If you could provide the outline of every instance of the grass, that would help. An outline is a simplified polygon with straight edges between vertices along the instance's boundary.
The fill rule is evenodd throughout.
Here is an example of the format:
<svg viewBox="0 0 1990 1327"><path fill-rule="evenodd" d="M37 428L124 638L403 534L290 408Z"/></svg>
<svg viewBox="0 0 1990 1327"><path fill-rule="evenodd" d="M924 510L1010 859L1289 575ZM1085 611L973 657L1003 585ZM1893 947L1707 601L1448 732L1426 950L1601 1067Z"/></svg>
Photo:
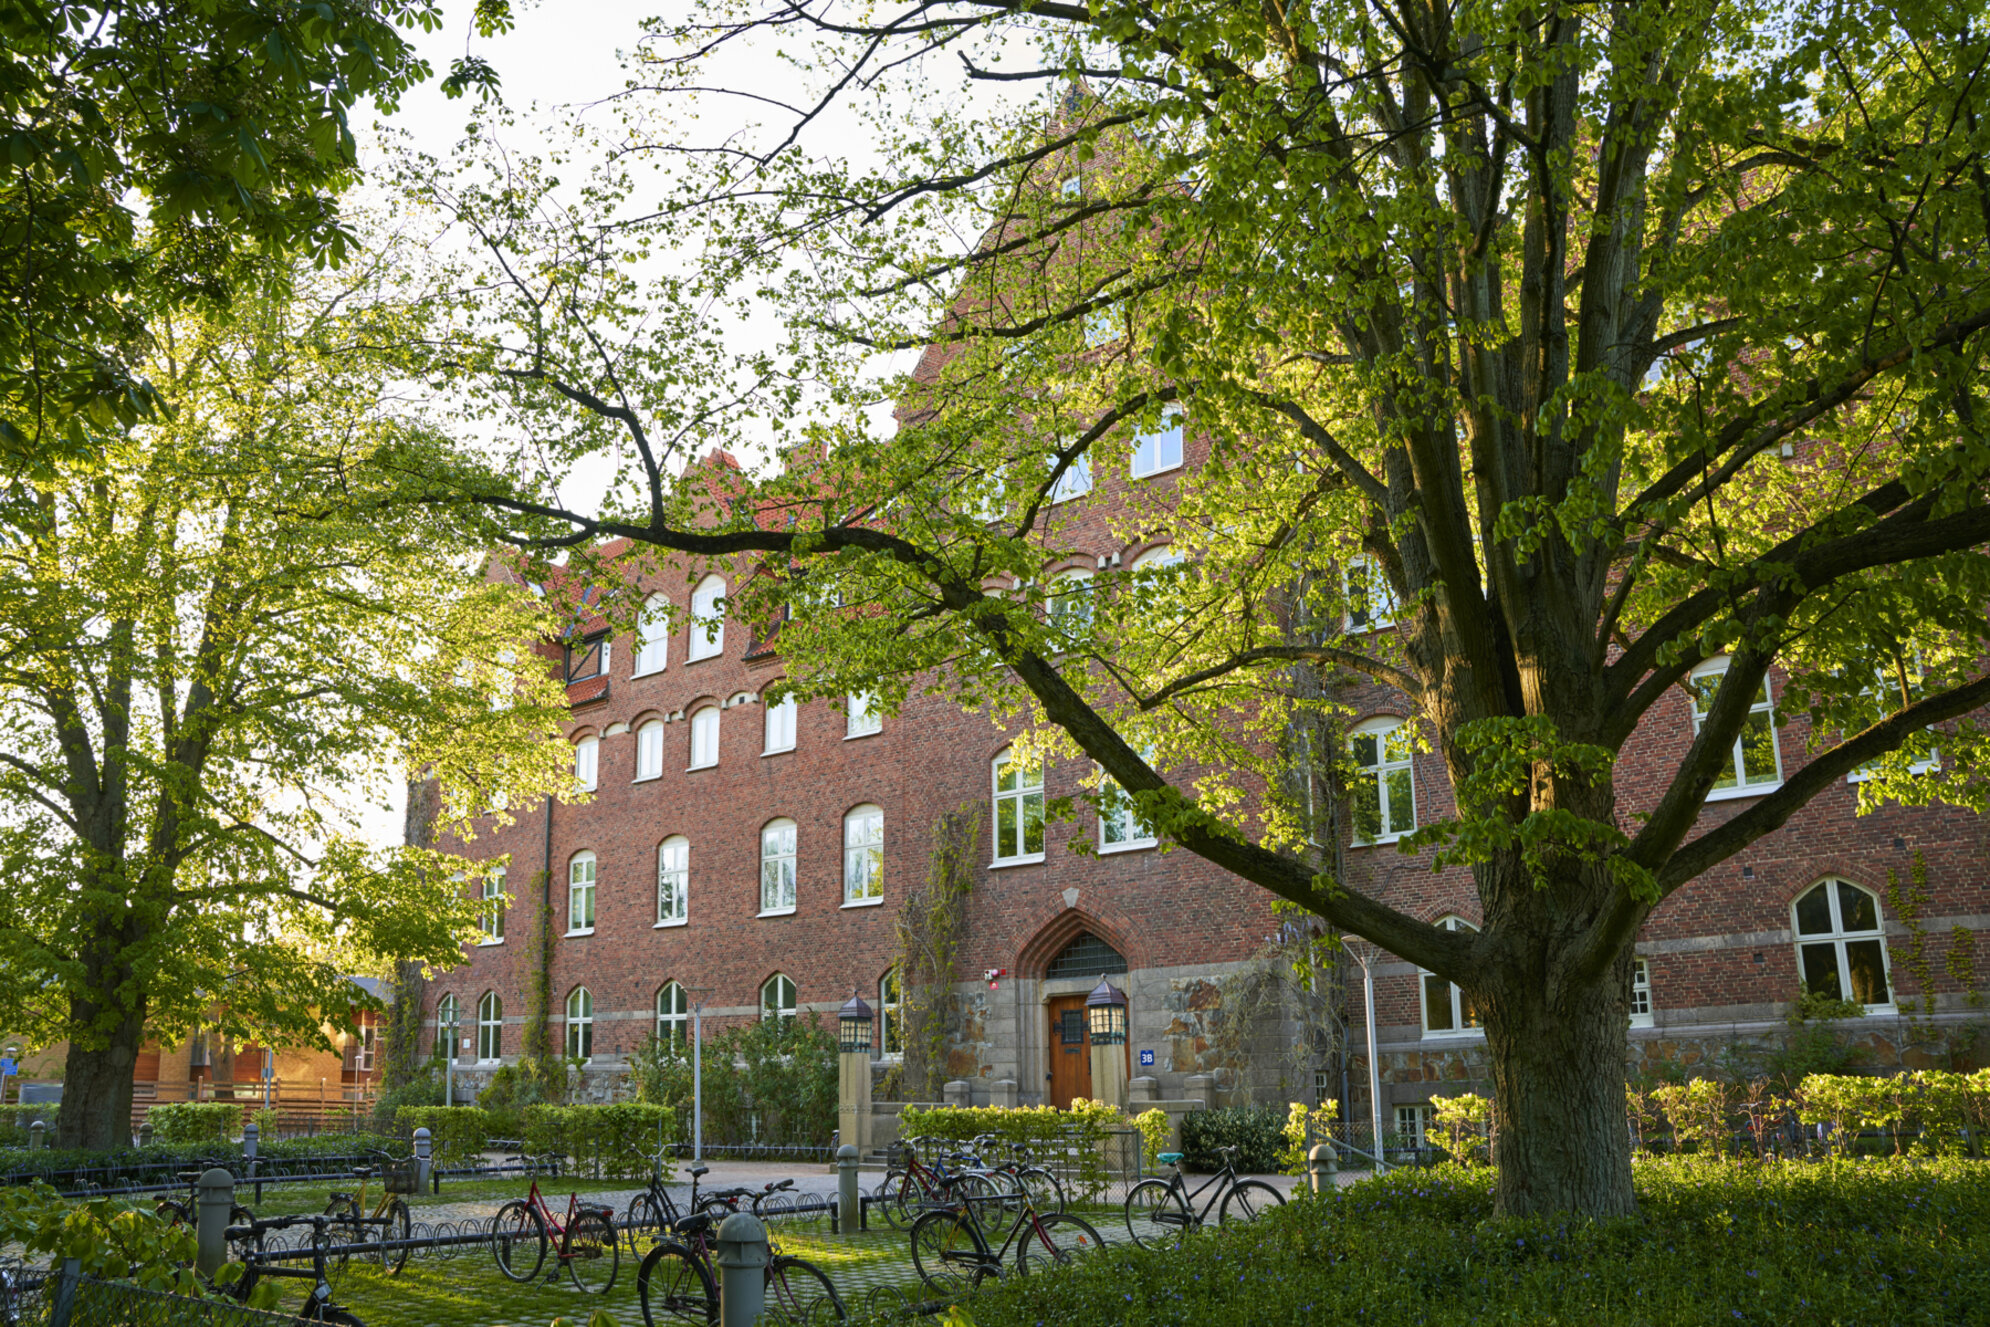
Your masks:
<svg viewBox="0 0 1990 1327"><path fill-rule="evenodd" d="M251 1207L261 1218L323 1211L331 1191L358 1193L357 1179L337 1183L327 1182L273 1184L265 1187L262 1202L256 1202L251 1184L238 1185L238 1200ZM424 1220L423 1209L458 1203L484 1202L493 1206L525 1195L529 1181L516 1177L454 1182L445 1181L440 1195L428 1191L404 1196L416 1221ZM573 1192L584 1194L627 1191L641 1186L630 1180L541 1179L541 1190L551 1204L563 1208L566 1194ZM368 1181L365 1205L370 1212L381 1190L377 1175Z"/></svg>

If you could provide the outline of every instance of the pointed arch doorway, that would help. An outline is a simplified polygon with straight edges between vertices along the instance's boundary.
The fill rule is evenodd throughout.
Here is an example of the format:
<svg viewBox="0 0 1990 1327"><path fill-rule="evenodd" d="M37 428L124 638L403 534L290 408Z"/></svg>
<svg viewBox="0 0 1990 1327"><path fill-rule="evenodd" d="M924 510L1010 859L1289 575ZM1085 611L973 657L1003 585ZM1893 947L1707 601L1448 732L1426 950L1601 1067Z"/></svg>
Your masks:
<svg viewBox="0 0 1990 1327"><path fill-rule="evenodd" d="M1066 1110L1075 1098L1094 1096L1086 1006L1089 987L1082 992L1047 995L1045 1006L1047 1018L1047 1096L1051 1105ZM1087 928L1079 931L1045 964L1044 982L1066 985L1075 979L1096 985L1098 979L1127 973L1129 964L1119 950Z"/></svg>

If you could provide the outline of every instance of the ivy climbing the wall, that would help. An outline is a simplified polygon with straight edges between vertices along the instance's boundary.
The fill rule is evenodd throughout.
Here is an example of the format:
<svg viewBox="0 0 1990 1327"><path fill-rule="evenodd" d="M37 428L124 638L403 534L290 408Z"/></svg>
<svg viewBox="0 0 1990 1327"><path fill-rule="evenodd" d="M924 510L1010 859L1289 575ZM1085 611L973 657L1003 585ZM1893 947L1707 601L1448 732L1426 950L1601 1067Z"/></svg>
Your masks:
<svg viewBox="0 0 1990 1327"><path fill-rule="evenodd" d="M937 1101L947 1074L948 1028L955 1012L956 961L965 932L967 901L973 887L982 818L980 806L970 803L940 817L934 825L928 875L924 884L906 897L895 920L896 966L900 977L904 1063L899 1089L907 1100Z"/></svg>

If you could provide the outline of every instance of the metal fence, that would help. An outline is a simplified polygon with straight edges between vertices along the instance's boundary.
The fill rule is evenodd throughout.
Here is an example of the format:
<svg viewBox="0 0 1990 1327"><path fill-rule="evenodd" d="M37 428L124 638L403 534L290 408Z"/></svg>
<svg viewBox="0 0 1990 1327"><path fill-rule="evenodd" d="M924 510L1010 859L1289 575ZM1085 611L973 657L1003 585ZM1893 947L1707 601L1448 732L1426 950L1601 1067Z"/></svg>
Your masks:
<svg viewBox="0 0 1990 1327"><path fill-rule="evenodd" d="M261 1312L227 1299L191 1297L148 1290L129 1283L101 1280L77 1274L71 1269L34 1277L15 1275L0 1276L0 1325L7 1327L279 1327L295 1327L292 1315Z"/></svg>

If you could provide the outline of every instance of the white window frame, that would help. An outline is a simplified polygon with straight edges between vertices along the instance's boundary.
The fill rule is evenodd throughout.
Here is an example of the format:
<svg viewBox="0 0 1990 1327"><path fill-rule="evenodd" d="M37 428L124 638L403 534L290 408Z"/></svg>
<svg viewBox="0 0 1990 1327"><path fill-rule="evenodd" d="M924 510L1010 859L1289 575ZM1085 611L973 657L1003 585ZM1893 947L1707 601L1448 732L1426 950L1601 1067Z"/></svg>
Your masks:
<svg viewBox="0 0 1990 1327"><path fill-rule="evenodd" d="M1883 898L1878 893L1839 876L1825 876L1801 892L1790 903L1791 933L1795 948L1799 989L1809 991L1803 953L1807 947L1832 946L1841 1000L1855 1000L1847 945L1876 943L1888 998L1883 1002L1862 1004L1868 1014L1889 1014L1897 1010L1897 992L1891 971L1891 955L1887 940ZM1875 928L1850 930L1843 921L1840 891L1830 886L1842 886L1867 896L1873 903ZM1798 908L1802 901L1821 888L1825 890L1831 928L1828 932L1802 932Z"/></svg>
<svg viewBox="0 0 1990 1327"><path fill-rule="evenodd" d="M1164 409L1160 427L1150 432L1144 430L1136 433L1129 465L1130 478L1137 480L1146 479L1178 469L1184 464L1185 442L1185 412L1178 407ZM1152 459L1143 466L1143 455L1151 450Z"/></svg>
<svg viewBox="0 0 1990 1327"><path fill-rule="evenodd" d="M669 633L670 629L669 599L660 594L653 594L647 598L639 618L636 636L636 650L632 675L638 677L662 672L667 669Z"/></svg>
<svg viewBox="0 0 1990 1327"><path fill-rule="evenodd" d="M654 998L656 1021L655 1032L659 1041L688 1048L690 1037L690 1018L688 992L682 984L673 980L666 983L657 990Z"/></svg>
<svg viewBox="0 0 1990 1327"><path fill-rule="evenodd" d="M583 850L573 855L569 862L569 888L567 936L592 935L595 929L598 880L598 859L592 851ZM584 919L585 925L576 924Z"/></svg>
<svg viewBox="0 0 1990 1327"><path fill-rule="evenodd" d="M1890 708L1891 702L1885 698L1897 688L1897 679L1886 665L1875 666L1875 686L1870 693L1882 705ZM1908 773L1918 776L1941 769L1940 751L1933 749L1927 758L1911 761L1908 766ZM1875 759L1847 774L1847 784L1860 784L1872 778L1878 771L1879 760ZM1912 686L1918 691L1925 676L1925 670L1918 655L1913 660Z"/></svg>
<svg viewBox="0 0 1990 1327"><path fill-rule="evenodd" d="M902 982L898 969L894 967L883 974L878 981L876 1036L874 1046L876 1058L891 1061L903 1060L903 1030L902 1024L903 998ZM894 1050L894 1037L898 1044Z"/></svg>
<svg viewBox="0 0 1990 1327"><path fill-rule="evenodd" d="M1051 490L1048 501L1049 505L1059 505L1085 496L1091 492L1093 485L1088 453L1075 458L1059 478ZM1065 439L1065 445L1069 444L1072 439Z"/></svg>
<svg viewBox="0 0 1990 1327"><path fill-rule="evenodd" d="M594 1015L591 991L584 985L574 987L567 998L564 1037L564 1048L568 1059L588 1063L592 1060Z"/></svg>
<svg viewBox="0 0 1990 1327"><path fill-rule="evenodd" d="M1421 1149L1429 1146L1434 1114L1432 1106L1428 1103L1408 1103L1396 1105L1394 1109L1395 1133L1405 1140L1404 1146L1414 1149Z"/></svg>
<svg viewBox="0 0 1990 1327"><path fill-rule="evenodd" d="M1759 714L1765 717L1775 759L1773 778L1749 778L1744 759L1745 728L1737 733L1729 753L1728 773L1737 781L1728 787L1715 786L1704 799L1708 802L1763 795L1780 787L1783 781L1779 733L1774 721L1773 683L1770 674L1765 672L1762 682L1761 697L1750 705L1750 719ZM1725 677L1730 660L1728 655L1707 660L1691 670L1688 677L1690 683L1710 677ZM1692 734L1697 741L1707 715L1700 707L1700 695L1689 684L1688 693L1692 714Z"/></svg>
<svg viewBox="0 0 1990 1327"><path fill-rule="evenodd" d="M760 917L792 915L796 910L798 893L798 828L795 821L784 817L767 822L760 831Z"/></svg>
<svg viewBox="0 0 1990 1327"><path fill-rule="evenodd" d="M657 918L653 928L680 927L688 924L688 898L690 842L684 835L671 835L658 844L657 895Z"/></svg>
<svg viewBox="0 0 1990 1327"><path fill-rule="evenodd" d="M692 595L690 637L687 653L687 663L721 656L724 651L725 614L719 601L725 597L726 581L715 573L701 579Z"/></svg>
<svg viewBox="0 0 1990 1327"><path fill-rule="evenodd" d="M596 791L598 780L600 738L596 734L579 739L574 745L574 763L575 777L581 788L587 791Z"/></svg>
<svg viewBox="0 0 1990 1327"><path fill-rule="evenodd" d="M477 1034L476 1049L478 1062L485 1064L496 1063L502 1058L502 1030L503 1022L502 999L495 990L488 990L480 997L477 1007Z"/></svg>
<svg viewBox="0 0 1990 1327"><path fill-rule="evenodd" d="M1387 629L1395 625L1400 609L1391 586L1379 562L1370 555L1362 554L1348 559L1343 568L1343 601L1346 605L1346 629L1349 635ZM1356 593L1364 581L1367 606L1362 612L1366 615L1357 620Z"/></svg>
<svg viewBox="0 0 1990 1327"><path fill-rule="evenodd" d="M1632 964L1629 998L1629 1026L1649 1028L1654 1026L1653 1002L1649 963L1643 956L1634 956Z"/></svg>
<svg viewBox="0 0 1990 1327"><path fill-rule="evenodd" d="M690 761L686 770L697 770L715 767L718 763L720 731L720 707L715 704L701 706L690 717Z"/></svg>
<svg viewBox="0 0 1990 1327"><path fill-rule="evenodd" d="M761 1020L766 1021L771 1017L779 1021L792 1022L799 1012L798 987L786 974L777 972L768 978L761 986L759 998ZM786 1004L781 1003L782 995L786 996ZM769 991L773 991L773 1000L769 999Z"/></svg>
<svg viewBox="0 0 1990 1327"><path fill-rule="evenodd" d="M991 795L993 815L991 826L993 849L992 865L999 866L1026 864L1046 860L1042 845L1033 851L1026 851L1025 814L1031 801L1035 801L1039 839L1043 841L1045 834L1044 801L1044 771L1041 765L1032 770L1019 765L1010 748L1004 748L991 763ZM1002 806L1005 801L1013 802L1014 844L1004 844L1002 834ZM1018 767L1017 787L1005 790L1001 787L1003 770L1012 763ZM1018 849L1013 853L1005 853L1004 849L1010 845ZM1025 783L1023 779L1033 776L1035 782Z"/></svg>
<svg viewBox="0 0 1990 1327"><path fill-rule="evenodd" d="M460 1028L461 1014L460 1003L454 993L443 995L437 1002L435 1019L436 1025L436 1044L438 1052L447 1047L447 1058L452 1060L458 1059L460 1054Z"/></svg>
<svg viewBox="0 0 1990 1327"><path fill-rule="evenodd" d="M354 1027L353 1054L353 1067L356 1072L371 1072L373 1068L376 1048L376 1024L362 1022Z"/></svg>
<svg viewBox="0 0 1990 1327"><path fill-rule="evenodd" d="M843 904L845 908L879 906L884 902L883 892L884 812L876 804L861 804L845 814L843 825Z"/></svg>
<svg viewBox="0 0 1990 1327"><path fill-rule="evenodd" d="M875 694L867 691L849 693L846 697L846 740L866 737L882 733L882 714L877 708Z"/></svg>
<svg viewBox="0 0 1990 1327"><path fill-rule="evenodd" d="M506 868L500 866L485 874L482 885L482 911L480 917L480 946L497 946L504 944L504 924L507 896L505 888L507 873Z"/></svg>
<svg viewBox="0 0 1990 1327"><path fill-rule="evenodd" d="M665 725L661 719L650 719L636 729L636 769L633 781L640 782L659 779L663 772L663 761Z"/></svg>
<svg viewBox="0 0 1990 1327"><path fill-rule="evenodd" d="M1140 821L1137 810L1130 797L1111 775L1101 770L1099 778L1098 811L1099 853L1104 854L1152 849L1158 845L1158 838ZM1115 839L1108 831L1119 817L1124 817L1128 829L1138 831Z"/></svg>
<svg viewBox="0 0 1990 1327"><path fill-rule="evenodd" d="M1418 994L1421 1036L1423 1040L1454 1040L1484 1037L1484 1030L1474 1011L1470 1010L1459 987L1426 970L1418 969ZM1447 993L1448 1004L1446 1012L1451 1026L1434 1030L1431 1025L1430 986L1442 981ZM1456 915L1448 915L1434 923L1445 930L1478 932L1479 927Z"/></svg>
<svg viewBox="0 0 1990 1327"><path fill-rule="evenodd" d="M1094 573L1081 569L1072 569L1058 573L1051 579L1049 595L1046 606L1048 619L1053 628L1067 636L1082 637L1089 634L1096 619Z"/></svg>
<svg viewBox="0 0 1990 1327"><path fill-rule="evenodd" d="M1358 826L1352 826L1352 846L1363 847L1393 843L1415 830L1417 823L1415 784L1414 749L1410 742L1412 734L1408 721L1390 716L1380 716L1357 725L1349 734L1349 752L1357 780L1374 780L1383 833L1371 838L1363 838ZM1389 776L1407 771L1410 800L1407 824L1399 828ZM1359 738L1375 738L1377 761L1371 765L1361 764L1355 750ZM1402 733L1404 753L1398 757L1390 754L1390 737Z"/></svg>
<svg viewBox="0 0 1990 1327"><path fill-rule="evenodd" d="M764 745L763 756L791 752L796 749L797 720L798 705L791 693L777 703L765 705Z"/></svg>

